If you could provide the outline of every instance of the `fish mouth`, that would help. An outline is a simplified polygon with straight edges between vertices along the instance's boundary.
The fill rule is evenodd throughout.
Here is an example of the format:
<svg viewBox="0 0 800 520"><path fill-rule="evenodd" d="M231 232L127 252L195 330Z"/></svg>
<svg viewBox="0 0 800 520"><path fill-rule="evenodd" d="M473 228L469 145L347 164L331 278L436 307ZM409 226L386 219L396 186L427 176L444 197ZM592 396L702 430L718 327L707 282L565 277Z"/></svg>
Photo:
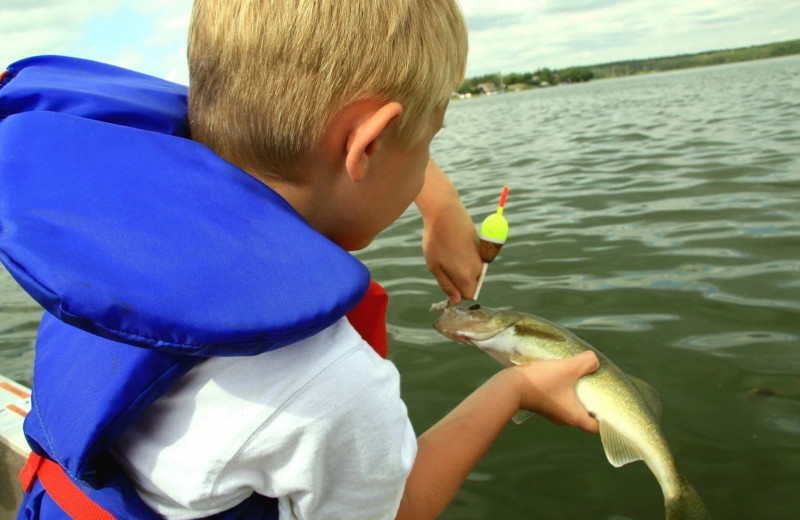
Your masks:
<svg viewBox="0 0 800 520"><path fill-rule="evenodd" d="M469 331L465 330L457 330L437 329L440 333L457 341L477 347L476 342L481 342L488 341L514 325L510 323L508 326L501 328L474 330Z"/></svg>
<svg viewBox="0 0 800 520"><path fill-rule="evenodd" d="M506 320L499 324L487 310L482 310L479 304L472 304L466 309L451 305L443 305L431 310L440 310L444 312L433 324L434 328L441 334L453 340L473 346L478 342L487 341L513 326L522 318L511 320Z"/></svg>

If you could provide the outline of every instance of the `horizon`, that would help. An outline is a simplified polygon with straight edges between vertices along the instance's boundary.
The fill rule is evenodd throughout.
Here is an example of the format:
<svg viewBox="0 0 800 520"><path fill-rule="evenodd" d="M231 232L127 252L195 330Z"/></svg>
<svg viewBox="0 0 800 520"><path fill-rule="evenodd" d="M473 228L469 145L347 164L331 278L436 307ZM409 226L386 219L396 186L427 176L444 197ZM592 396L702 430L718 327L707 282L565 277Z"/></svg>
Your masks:
<svg viewBox="0 0 800 520"><path fill-rule="evenodd" d="M681 58L690 58L696 56L725 52L729 52L742 51L748 49L771 46L794 42L800 42L800 39L794 39L784 40L742 47L704 50L690 53L648 57L589 64L590 65L576 65L565 67L553 67L547 66L546 68L555 71L563 71L569 69L586 69L606 67L625 64ZM502 75L531 72L535 72L535 70L510 70L508 71L497 71L465 77L465 80L498 74ZM774 57L783 57L783 55Z"/></svg>

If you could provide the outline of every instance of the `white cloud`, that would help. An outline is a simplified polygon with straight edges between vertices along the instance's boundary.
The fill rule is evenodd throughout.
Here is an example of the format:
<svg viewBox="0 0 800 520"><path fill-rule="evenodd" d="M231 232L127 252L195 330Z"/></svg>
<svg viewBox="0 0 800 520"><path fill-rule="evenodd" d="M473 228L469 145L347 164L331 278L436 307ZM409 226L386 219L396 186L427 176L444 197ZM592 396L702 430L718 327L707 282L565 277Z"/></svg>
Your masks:
<svg viewBox="0 0 800 520"><path fill-rule="evenodd" d="M176 83L187 85L189 81L188 74L188 67L186 61L186 48L185 46L169 54L162 56L161 71L158 75L163 78Z"/></svg>
<svg viewBox="0 0 800 520"><path fill-rule="evenodd" d="M144 71L184 85L188 83L188 67L186 61L186 45L192 2L186 0L174 1L168 9L159 8L159 2L154 2L150 0L139 0L136 6L153 19L153 30L142 42L146 54L159 64L158 68Z"/></svg>
<svg viewBox="0 0 800 520"><path fill-rule="evenodd" d="M1 66L28 56L44 53L62 53L82 40L82 31L88 19L98 15L110 12L122 4L122 0L44 0L33 2L22 0L4 0L0 9L0 32L3 36L3 43L0 47L0 62Z"/></svg>
<svg viewBox="0 0 800 520"><path fill-rule="evenodd" d="M0 4L0 30L4 36L4 43L0 47L0 70L7 64L29 56L40 54L63 54L98 60L164 77L184 83L188 81L185 60L186 38L192 0L174 0L170 2L147 0L39 0L34 3L24 0L3 0Z"/></svg>
<svg viewBox="0 0 800 520"><path fill-rule="evenodd" d="M470 31L470 51L467 76L494 72L528 71L544 66L555 68L630 59L638 59L752 45L800 37L800 3L780 0L763 0L757 3L747 0L663 0L658 3L647 0L567 0L495 2L476 0L465 0L462 4Z"/></svg>
<svg viewBox="0 0 800 520"><path fill-rule="evenodd" d="M156 18L155 23L154 32L146 39L144 43L151 46L179 43L185 42L188 33L189 17L189 13L178 12L160 16Z"/></svg>

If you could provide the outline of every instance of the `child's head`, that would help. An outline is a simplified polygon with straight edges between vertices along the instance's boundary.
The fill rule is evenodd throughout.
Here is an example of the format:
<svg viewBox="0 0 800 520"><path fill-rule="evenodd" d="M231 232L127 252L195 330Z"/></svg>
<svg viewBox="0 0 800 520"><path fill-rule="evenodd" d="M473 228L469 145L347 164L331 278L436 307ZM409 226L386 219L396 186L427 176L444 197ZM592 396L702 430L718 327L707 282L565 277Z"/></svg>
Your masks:
<svg viewBox="0 0 800 520"><path fill-rule="evenodd" d="M302 181L302 173L293 168L314 146L336 114L351 103L363 99L400 102L404 111L394 126L400 142L411 146L424 136L434 109L446 107L450 94L463 79L467 47L466 27L456 0L195 0L189 37L190 97L190 123L193 138L209 146L224 158L251 172L269 172L291 181Z"/></svg>

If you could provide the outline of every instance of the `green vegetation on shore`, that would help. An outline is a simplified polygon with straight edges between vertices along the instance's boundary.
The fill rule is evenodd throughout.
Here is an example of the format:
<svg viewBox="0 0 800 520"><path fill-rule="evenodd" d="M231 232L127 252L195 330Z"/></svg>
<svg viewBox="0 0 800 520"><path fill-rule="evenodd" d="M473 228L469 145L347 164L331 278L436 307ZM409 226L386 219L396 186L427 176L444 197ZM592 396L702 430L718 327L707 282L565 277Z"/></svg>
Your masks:
<svg viewBox="0 0 800 520"><path fill-rule="evenodd" d="M570 83L647 73L714 65L800 54L800 39L727 50L722 50L657 58L623 61L561 69L544 68L533 72L504 74L498 73L488 74L465 79L458 91L461 94L477 94L490 93L497 90L514 90L554 85L561 83Z"/></svg>

